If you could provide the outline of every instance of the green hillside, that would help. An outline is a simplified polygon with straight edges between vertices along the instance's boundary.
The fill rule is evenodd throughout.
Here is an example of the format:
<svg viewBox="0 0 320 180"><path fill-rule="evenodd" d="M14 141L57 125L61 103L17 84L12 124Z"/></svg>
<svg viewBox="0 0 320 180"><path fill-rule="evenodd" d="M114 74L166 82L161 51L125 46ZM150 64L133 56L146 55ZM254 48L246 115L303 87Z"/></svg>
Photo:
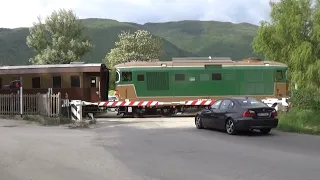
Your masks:
<svg viewBox="0 0 320 180"><path fill-rule="evenodd" d="M158 36L163 38L164 44L164 53L160 60L171 59L171 57L196 56L219 56L230 57L234 59L238 59L255 56L252 51L251 44L257 30L257 26L245 23L239 24L234 24L225 22L207 21L185 21L162 23L147 23L143 25L133 23L119 22L115 20L105 19L85 19L81 21L87 27L85 33L92 38L93 43L96 47L82 59L88 62L100 62L110 50L114 46L114 42L118 40L118 34L122 31L135 31L139 29L145 29ZM32 50L27 47L26 42L26 37L29 33L28 28L6 29L0 27L0 61L2 65L9 65L28 64L28 60L33 54Z"/></svg>
<svg viewBox="0 0 320 180"><path fill-rule="evenodd" d="M187 51L195 53L202 56L210 56L231 57L236 59L243 58L251 56L255 56L252 51L251 43L255 35L257 30L257 26L245 23L239 24L235 24L227 22L207 21L182 21L178 22L158 23L146 23L143 27L155 34L164 38L178 47Z"/></svg>

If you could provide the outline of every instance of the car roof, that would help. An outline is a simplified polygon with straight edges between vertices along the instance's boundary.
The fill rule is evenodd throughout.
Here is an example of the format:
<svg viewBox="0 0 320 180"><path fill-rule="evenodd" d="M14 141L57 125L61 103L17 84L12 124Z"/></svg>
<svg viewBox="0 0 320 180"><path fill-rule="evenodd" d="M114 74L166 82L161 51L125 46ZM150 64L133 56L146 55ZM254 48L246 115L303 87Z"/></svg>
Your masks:
<svg viewBox="0 0 320 180"><path fill-rule="evenodd" d="M255 98L247 97L233 97L230 99L241 100L246 99L255 100Z"/></svg>

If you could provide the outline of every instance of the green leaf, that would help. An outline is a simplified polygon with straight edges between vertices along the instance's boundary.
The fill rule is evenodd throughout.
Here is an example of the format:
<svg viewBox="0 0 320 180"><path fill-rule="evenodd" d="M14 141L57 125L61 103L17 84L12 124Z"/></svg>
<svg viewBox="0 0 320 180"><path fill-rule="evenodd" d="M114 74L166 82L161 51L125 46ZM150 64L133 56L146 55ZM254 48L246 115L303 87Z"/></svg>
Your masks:
<svg viewBox="0 0 320 180"><path fill-rule="evenodd" d="M112 66L116 64L128 62L133 61L150 61L158 59L163 52L162 49L162 40L158 37L154 36L149 32L145 30L139 30L133 33L127 32L121 32L118 37L119 37L119 41L115 42L115 48L111 49L111 51L107 54L105 58L105 62L107 62L108 66Z"/></svg>
<svg viewBox="0 0 320 180"><path fill-rule="evenodd" d="M58 11L53 11L51 15L45 18L44 24L38 17L38 22L33 24L35 25L29 29L30 34L27 38L27 43L28 47L33 49L37 55L29 60L34 64L67 64L74 61L78 61L83 56L87 53L90 52L93 46L88 38L83 36L83 32L84 28L76 15L70 10L61 9Z"/></svg>
<svg viewBox="0 0 320 180"><path fill-rule="evenodd" d="M269 3L271 7L270 20L269 22L262 21L257 34L253 41L253 48L255 52L264 55L267 59L279 61L288 64L289 68L289 72L288 76L293 83L297 83L299 88L300 87L320 88L319 69L320 48L319 44L320 40L320 1L306 0L281 0L278 2Z"/></svg>

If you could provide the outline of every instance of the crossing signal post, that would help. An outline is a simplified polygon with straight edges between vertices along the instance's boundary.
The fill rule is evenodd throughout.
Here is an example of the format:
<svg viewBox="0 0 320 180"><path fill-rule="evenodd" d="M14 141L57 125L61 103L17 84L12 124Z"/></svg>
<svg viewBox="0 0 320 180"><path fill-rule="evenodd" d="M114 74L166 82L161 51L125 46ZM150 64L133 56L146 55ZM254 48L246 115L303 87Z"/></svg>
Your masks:
<svg viewBox="0 0 320 180"><path fill-rule="evenodd" d="M19 80L13 80L15 81L11 81L9 87L11 90L18 90L19 89L20 90L21 85L21 81Z"/></svg>
<svg viewBox="0 0 320 180"><path fill-rule="evenodd" d="M19 80L15 80L11 81L9 85L5 85L5 87L10 89L10 91L14 91L19 92L20 98L20 114L22 118L23 112L23 84L22 86L23 79L21 76Z"/></svg>

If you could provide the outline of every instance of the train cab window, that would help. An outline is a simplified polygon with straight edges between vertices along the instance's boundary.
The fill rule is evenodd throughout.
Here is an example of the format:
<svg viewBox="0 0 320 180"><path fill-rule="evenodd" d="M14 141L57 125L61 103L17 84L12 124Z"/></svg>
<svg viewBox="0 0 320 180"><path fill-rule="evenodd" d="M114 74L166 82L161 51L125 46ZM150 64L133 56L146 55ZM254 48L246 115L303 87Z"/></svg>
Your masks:
<svg viewBox="0 0 320 180"><path fill-rule="evenodd" d="M90 87L92 88L96 88L97 84L97 80L96 79L98 78L94 77L90 77Z"/></svg>
<svg viewBox="0 0 320 180"><path fill-rule="evenodd" d="M137 77L137 81L144 81L144 74L138 74Z"/></svg>
<svg viewBox="0 0 320 180"><path fill-rule="evenodd" d="M183 74L175 74L175 81L184 81L185 79L185 75Z"/></svg>
<svg viewBox="0 0 320 180"><path fill-rule="evenodd" d="M222 78L221 73L212 73L212 80L222 80Z"/></svg>
<svg viewBox="0 0 320 180"><path fill-rule="evenodd" d="M40 88L40 77L33 77L32 80L32 88Z"/></svg>
<svg viewBox="0 0 320 180"><path fill-rule="evenodd" d="M122 81L127 82L133 81L132 80L132 72L122 72Z"/></svg>
<svg viewBox="0 0 320 180"><path fill-rule="evenodd" d="M52 84L53 82L52 87L55 88L61 88L61 76L53 76L52 79Z"/></svg>
<svg viewBox="0 0 320 180"><path fill-rule="evenodd" d="M276 80L279 81L283 80L283 75L281 70L277 70L276 73Z"/></svg>
<svg viewBox="0 0 320 180"><path fill-rule="evenodd" d="M71 76L71 88L80 88L80 77L78 76Z"/></svg>
<svg viewBox="0 0 320 180"><path fill-rule="evenodd" d="M117 70L116 73L116 81L115 81L117 84L120 80L120 74Z"/></svg>

